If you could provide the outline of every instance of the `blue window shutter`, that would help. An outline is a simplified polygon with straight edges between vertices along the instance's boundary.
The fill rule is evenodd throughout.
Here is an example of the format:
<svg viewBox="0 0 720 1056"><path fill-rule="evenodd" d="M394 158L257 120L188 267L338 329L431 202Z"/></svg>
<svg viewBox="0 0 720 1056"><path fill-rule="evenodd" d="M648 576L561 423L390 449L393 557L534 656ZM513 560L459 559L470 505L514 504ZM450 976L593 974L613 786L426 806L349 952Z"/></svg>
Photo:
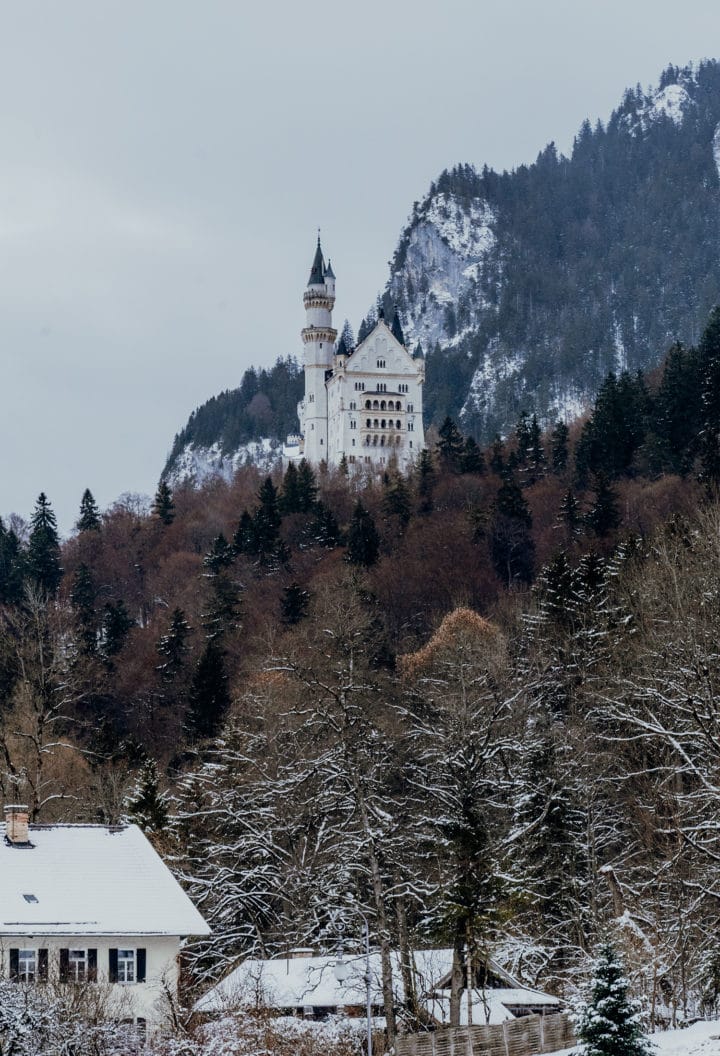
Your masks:
<svg viewBox="0 0 720 1056"><path fill-rule="evenodd" d="M10 978L17 980L19 976L19 948L10 948L9 953L9 960Z"/></svg>
<svg viewBox="0 0 720 1056"><path fill-rule="evenodd" d="M88 981L93 982L97 981L97 949L88 949L87 953L88 957Z"/></svg>
<svg viewBox="0 0 720 1056"><path fill-rule="evenodd" d="M47 982L48 978L48 948L41 948L38 952L38 980L42 982Z"/></svg>
<svg viewBox="0 0 720 1056"><path fill-rule="evenodd" d="M111 948L109 951L109 981L115 984L118 980L118 948Z"/></svg>
<svg viewBox="0 0 720 1056"><path fill-rule="evenodd" d="M69 950L61 948L59 952L59 974L60 982L65 983L70 981L69 972Z"/></svg>
<svg viewBox="0 0 720 1056"><path fill-rule="evenodd" d="M136 952L136 977L138 983L144 983L146 980L146 948L138 948Z"/></svg>

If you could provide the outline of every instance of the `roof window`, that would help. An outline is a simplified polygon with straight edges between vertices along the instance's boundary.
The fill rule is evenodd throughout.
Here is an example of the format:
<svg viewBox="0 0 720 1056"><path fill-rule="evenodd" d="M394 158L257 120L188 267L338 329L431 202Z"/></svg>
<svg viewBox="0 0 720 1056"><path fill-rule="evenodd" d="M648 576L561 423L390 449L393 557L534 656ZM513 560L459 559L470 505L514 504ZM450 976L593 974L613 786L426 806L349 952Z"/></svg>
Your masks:
<svg viewBox="0 0 720 1056"><path fill-rule="evenodd" d="M23 894L23 897L26 902L31 904L38 903L38 899L35 895L30 893L25 893L27 894Z"/></svg>

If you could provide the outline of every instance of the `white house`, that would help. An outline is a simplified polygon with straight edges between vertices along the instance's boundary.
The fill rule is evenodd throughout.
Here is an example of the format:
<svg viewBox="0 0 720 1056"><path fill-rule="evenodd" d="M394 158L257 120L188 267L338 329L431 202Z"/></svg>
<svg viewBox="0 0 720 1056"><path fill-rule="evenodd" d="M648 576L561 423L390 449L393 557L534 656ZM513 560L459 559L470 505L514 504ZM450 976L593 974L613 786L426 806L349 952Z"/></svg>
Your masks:
<svg viewBox="0 0 720 1056"><path fill-rule="evenodd" d="M177 994L179 950L184 937L208 934L210 929L141 831L135 825L115 826L87 825L29 825L27 807L5 806L5 826L0 826L0 975L27 984L83 985L104 987L108 1016L152 1029L162 1021L169 998Z"/></svg>
<svg viewBox="0 0 720 1056"><path fill-rule="evenodd" d="M382 315L373 329L355 349L347 348L343 340L336 344L337 332L332 323L332 312L335 302L335 276L329 261L325 264L319 238L304 298L306 325L302 332L304 351L305 394L297 407L301 434L288 437L284 456L289 460L304 458L314 466L324 462L337 467L344 457L350 470L380 470L393 464L406 471L424 448L422 405L425 366L422 357L416 357L406 348L398 313L388 327Z"/></svg>
<svg viewBox="0 0 720 1056"><path fill-rule="evenodd" d="M272 1009L275 1014L320 1019L339 1013L361 1017L366 1014L365 954L354 954L345 958L348 970L347 978L341 983L335 976L336 957L331 955L314 956L311 950L294 950L286 956L268 960L248 957L196 1002L195 1012L212 1015L227 1013L260 1006ZM489 961L484 972L484 985L473 991L471 1003L473 1024L499 1023L529 1014L550 1014L560 1011L562 1003L558 998L523 985L493 961ZM449 1023L450 974L452 966L452 949L418 950L413 955L416 994L428 1014L439 1024ZM371 1003L374 1016L383 1016L383 1000L379 952L370 954ZM393 976L398 1006L403 1000L399 953L392 952ZM467 994L463 994L461 1022L469 1023Z"/></svg>

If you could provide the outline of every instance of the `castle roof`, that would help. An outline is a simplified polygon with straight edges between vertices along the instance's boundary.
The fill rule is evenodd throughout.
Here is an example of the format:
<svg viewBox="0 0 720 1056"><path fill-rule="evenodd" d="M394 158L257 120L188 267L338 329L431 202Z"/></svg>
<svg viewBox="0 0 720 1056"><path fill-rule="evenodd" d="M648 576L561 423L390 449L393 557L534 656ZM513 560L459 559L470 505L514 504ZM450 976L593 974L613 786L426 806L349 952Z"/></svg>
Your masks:
<svg viewBox="0 0 720 1056"><path fill-rule="evenodd" d="M325 271L325 277L328 278L335 279L335 275L332 269L331 262L329 258L327 264Z"/></svg>
<svg viewBox="0 0 720 1056"><path fill-rule="evenodd" d="M326 272L324 262L320 241L320 237L318 235L317 245L308 282L308 286L315 285L324 285Z"/></svg>
<svg viewBox="0 0 720 1056"><path fill-rule="evenodd" d="M392 322L391 329L392 334L401 345L405 346L405 340L397 308L396 306Z"/></svg>

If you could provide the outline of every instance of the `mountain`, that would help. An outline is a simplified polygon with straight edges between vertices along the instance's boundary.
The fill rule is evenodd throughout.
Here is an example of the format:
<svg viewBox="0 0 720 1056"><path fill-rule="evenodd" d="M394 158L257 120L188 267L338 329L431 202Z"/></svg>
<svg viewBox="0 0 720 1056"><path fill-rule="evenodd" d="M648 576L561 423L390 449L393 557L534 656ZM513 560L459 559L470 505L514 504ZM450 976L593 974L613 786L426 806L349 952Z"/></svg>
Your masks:
<svg viewBox="0 0 720 1056"><path fill-rule="evenodd" d="M568 158L549 143L533 163L502 173L463 164L442 173L413 209L391 261L389 278L379 301L388 313L397 304L409 345L421 345L426 357L425 413L427 423L440 424L448 413L481 442L512 429L522 411L536 412L543 421L575 416L592 400L608 371L643 370L657 364L674 340L695 343L711 307L720 300L720 63L714 60L683 68L667 67L654 90L630 89L606 124L583 122ZM253 380L199 408L175 441L165 472L176 479L218 470L229 474L238 461L279 458L279 440L297 428L294 408L303 380L286 365L287 393L280 394L281 377L275 378L269 416L252 412ZM376 318L376 306L361 323L360 340Z"/></svg>

